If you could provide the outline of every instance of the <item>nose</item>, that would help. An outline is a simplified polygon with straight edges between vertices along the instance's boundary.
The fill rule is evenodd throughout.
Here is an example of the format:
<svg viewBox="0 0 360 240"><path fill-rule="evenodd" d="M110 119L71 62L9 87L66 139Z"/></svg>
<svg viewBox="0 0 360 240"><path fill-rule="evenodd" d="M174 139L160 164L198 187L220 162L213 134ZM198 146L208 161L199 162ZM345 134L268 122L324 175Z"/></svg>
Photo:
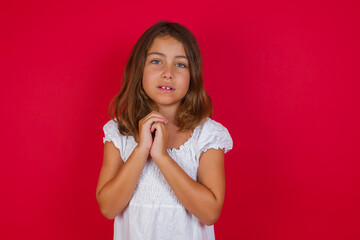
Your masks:
<svg viewBox="0 0 360 240"><path fill-rule="evenodd" d="M163 69L162 75L161 77L166 80L172 80L174 77L173 71L171 67L172 66L164 66L164 71Z"/></svg>

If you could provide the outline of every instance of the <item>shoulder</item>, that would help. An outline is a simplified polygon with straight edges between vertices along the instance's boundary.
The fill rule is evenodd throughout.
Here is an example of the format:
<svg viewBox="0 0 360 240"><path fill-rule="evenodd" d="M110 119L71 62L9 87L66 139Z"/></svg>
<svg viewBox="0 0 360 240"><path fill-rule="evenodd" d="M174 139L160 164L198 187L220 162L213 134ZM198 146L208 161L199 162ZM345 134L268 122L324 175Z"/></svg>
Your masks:
<svg viewBox="0 0 360 240"><path fill-rule="evenodd" d="M208 129L216 130L221 131L228 131L222 124L210 118L207 118L203 123L203 128Z"/></svg>
<svg viewBox="0 0 360 240"><path fill-rule="evenodd" d="M133 136L129 135L129 136L121 134L118 128L118 122L115 120L117 119L113 119L109 121L103 126L104 135L103 142L113 142L113 143L117 149L119 149L121 156L122 160L125 162L130 155L134 148L137 144Z"/></svg>
<svg viewBox="0 0 360 240"><path fill-rule="evenodd" d="M109 121L103 126L104 136L103 141L104 143L108 141L111 142L113 142L116 148L121 149L122 141L123 143L123 137L125 137L121 134L120 133L118 129L118 124L115 119L113 119Z"/></svg>
<svg viewBox="0 0 360 240"><path fill-rule="evenodd" d="M205 137L209 135L213 135L217 133L220 134L225 134L230 135L229 132L226 127L225 127L220 123L210 118L207 118L202 124L197 127L198 135L200 137Z"/></svg>
<svg viewBox="0 0 360 240"><path fill-rule="evenodd" d="M113 119L109 121L103 126L103 130L105 134L106 136L106 134L110 134L119 133L118 128L118 124L115 119Z"/></svg>
<svg viewBox="0 0 360 240"><path fill-rule="evenodd" d="M111 119L113 120L109 120L104 126L103 129L107 129L115 127L117 128L118 127L118 123L117 123L116 119Z"/></svg>
<svg viewBox="0 0 360 240"><path fill-rule="evenodd" d="M226 127L225 127L220 123L210 118L207 118L204 122L195 129L196 133L196 137L200 148L200 151L203 152L209 149L210 148L220 149L224 149L225 151L226 152L232 149L233 143L232 139L229 132Z"/></svg>

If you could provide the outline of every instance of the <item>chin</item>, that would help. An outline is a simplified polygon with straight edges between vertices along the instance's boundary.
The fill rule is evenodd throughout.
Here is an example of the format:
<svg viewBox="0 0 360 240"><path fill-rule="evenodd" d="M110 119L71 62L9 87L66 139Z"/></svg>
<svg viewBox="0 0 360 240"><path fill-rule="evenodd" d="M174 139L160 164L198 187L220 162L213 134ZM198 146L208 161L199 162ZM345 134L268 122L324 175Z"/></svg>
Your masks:
<svg viewBox="0 0 360 240"><path fill-rule="evenodd" d="M180 102L166 101L157 101L155 102L158 107L165 107L174 106L178 106L176 107L180 106Z"/></svg>

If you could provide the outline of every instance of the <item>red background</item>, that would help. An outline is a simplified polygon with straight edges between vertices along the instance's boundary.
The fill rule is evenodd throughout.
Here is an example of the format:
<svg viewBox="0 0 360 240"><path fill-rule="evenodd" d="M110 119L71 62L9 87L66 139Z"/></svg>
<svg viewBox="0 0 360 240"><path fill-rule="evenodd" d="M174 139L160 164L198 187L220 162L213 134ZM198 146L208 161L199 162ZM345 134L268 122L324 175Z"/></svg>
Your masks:
<svg viewBox="0 0 360 240"><path fill-rule="evenodd" d="M205 87L214 101L214 119L226 126L233 137L234 149L226 155L226 198L222 214L215 227L217 239L360 239L360 183L359 98L360 14L358 1L345 0L319 1L217 1L188 2L182 1L61 1L19 1L1 1L0 7L1 151L0 173L1 195L0 239L112 239L112 222L101 215L95 197L95 190L102 161L102 127L108 120L107 111L109 102L119 89L123 69L132 47L143 31L158 20L165 19L182 23L190 29L198 39L204 58Z"/></svg>

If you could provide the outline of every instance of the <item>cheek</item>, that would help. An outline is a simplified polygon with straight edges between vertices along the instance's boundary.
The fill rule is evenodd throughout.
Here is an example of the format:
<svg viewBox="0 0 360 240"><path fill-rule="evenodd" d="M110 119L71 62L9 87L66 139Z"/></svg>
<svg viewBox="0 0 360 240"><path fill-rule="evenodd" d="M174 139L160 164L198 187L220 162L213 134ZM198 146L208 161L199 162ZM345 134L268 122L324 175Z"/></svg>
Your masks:
<svg viewBox="0 0 360 240"><path fill-rule="evenodd" d="M148 89L149 80L148 82L148 76L149 75L145 74L145 70L142 78L142 86L146 94L149 94L147 93Z"/></svg>
<svg viewBox="0 0 360 240"><path fill-rule="evenodd" d="M143 72L143 76L142 77L144 83L144 79L146 82L147 78L148 74L149 76L148 70L145 68Z"/></svg>
<svg viewBox="0 0 360 240"><path fill-rule="evenodd" d="M185 80L187 88L189 88L190 84L190 74L186 74L188 75L184 78L187 80Z"/></svg>
<svg viewBox="0 0 360 240"><path fill-rule="evenodd" d="M151 72L145 69L144 70L142 78L142 83L144 87L150 83L152 78L151 76Z"/></svg>
<svg viewBox="0 0 360 240"><path fill-rule="evenodd" d="M156 78L156 71L154 71L154 69L149 68L145 68L143 74L143 80L148 81L150 81Z"/></svg>
<svg viewBox="0 0 360 240"><path fill-rule="evenodd" d="M146 78L147 77L143 77L142 84L142 86L146 94L148 94L149 84L149 83Z"/></svg>

